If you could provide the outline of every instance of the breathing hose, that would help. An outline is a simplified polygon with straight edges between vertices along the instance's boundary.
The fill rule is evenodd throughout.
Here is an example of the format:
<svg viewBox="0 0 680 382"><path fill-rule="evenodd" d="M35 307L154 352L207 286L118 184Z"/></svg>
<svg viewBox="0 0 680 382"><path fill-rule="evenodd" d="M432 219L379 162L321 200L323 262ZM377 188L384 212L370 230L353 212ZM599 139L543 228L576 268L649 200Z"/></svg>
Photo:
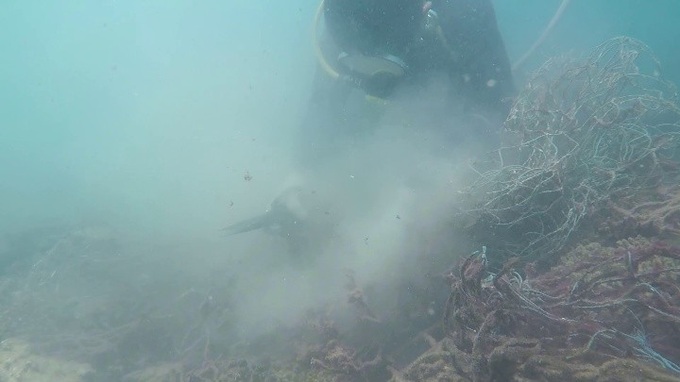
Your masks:
<svg viewBox="0 0 680 382"><path fill-rule="evenodd" d="M322 69L334 80L340 78L339 72L332 67L328 62L322 50L319 42L318 33L318 27L320 23L323 14L325 1L321 0L316 12L313 24L313 34L312 39L314 51L318 62Z"/></svg>
<svg viewBox="0 0 680 382"><path fill-rule="evenodd" d="M567 8L571 0L562 0L557 10L548 24L541 35L534 43L512 66L512 70L515 71L523 65L526 61L546 39L551 32L557 24L561 18L564 12Z"/></svg>

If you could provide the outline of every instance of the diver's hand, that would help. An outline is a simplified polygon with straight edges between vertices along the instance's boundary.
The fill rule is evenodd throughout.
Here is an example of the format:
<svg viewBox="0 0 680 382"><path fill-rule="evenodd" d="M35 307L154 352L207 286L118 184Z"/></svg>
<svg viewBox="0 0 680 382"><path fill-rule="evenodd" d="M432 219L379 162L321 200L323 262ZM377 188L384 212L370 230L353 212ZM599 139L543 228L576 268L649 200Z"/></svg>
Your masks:
<svg viewBox="0 0 680 382"><path fill-rule="evenodd" d="M296 236L301 234L309 217L318 206L314 206L315 192L305 190L297 185L286 189L277 196L271 204L270 208L263 214L244 220L224 228L226 235L232 235L244 233L257 230L261 230L284 237Z"/></svg>
<svg viewBox="0 0 680 382"><path fill-rule="evenodd" d="M267 218L267 225L264 227L267 232L273 233L283 237L288 237L298 235L301 231L309 214L308 208L310 203L309 197L302 188L303 187L295 186L286 189L275 198L266 214Z"/></svg>
<svg viewBox="0 0 680 382"><path fill-rule="evenodd" d="M334 236L338 216L328 209L329 205L323 202L316 191L297 186L286 189L277 196L271 204L270 209L263 214L237 223L223 229L227 235L233 235L258 230L283 238L287 244L288 252L296 257L305 258L310 255L316 256L323 251L325 247Z"/></svg>

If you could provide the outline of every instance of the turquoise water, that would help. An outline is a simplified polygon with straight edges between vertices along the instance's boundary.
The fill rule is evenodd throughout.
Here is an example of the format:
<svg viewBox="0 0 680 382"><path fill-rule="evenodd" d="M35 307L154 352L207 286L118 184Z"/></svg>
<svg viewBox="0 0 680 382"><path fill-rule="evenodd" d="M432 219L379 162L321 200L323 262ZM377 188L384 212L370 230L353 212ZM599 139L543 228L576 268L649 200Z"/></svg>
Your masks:
<svg viewBox="0 0 680 382"><path fill-rule="evenodd" d="M680 37L680 29L677 25L676 15L680 15L680 3L672 0L647 1L641 0L607 0L591 2L582 0L571 0L559 23L540 50L531 59L528 67L535 65L551 55L583 51L611 37L625 35L644 41L656 54L663 64L664 71L668 78L680 83L680 55L676 43ZM560 1L525 1L519 2L495 1L497 14L511 56L517 57L529 46L528 41L533 41L558 8Z"/></svg>
<svg viewBox="0 0 680 382"><path fill-rule="evenodd" d="M265 10L249 1L226 6L223 2L75 2L66 4L55 1L36 3L15 1L3 3L0 16L3 52L0 73L0 126L0 190L2 229L11 229L55 219L67 221L119 217L127 224L136 222L159 227L171 220L187 219L187 225L207 219L214 228L218 218L209 211L225 205L232 196L225 195L225 181L239 179L248 166L241 162L264 162L273 149L265 147L269 139L279 139L274 124L283 130L294 121L301 95L298 84L307 84L307 71L311 69L306 26L312 16L296 7L287 14ZM187 208L177 215L167 216L168 211ZM266 109L268 115L276 114L275 121L261 116Z"/></svg>
<svg viewBox="0 0 680 382"><path fill-rule="evenodd" d="M25 255L4 242L4 237L46 226L55 227L87 256L90 250L79 227L112 226L118 240L130 238L138 245L123 255L118 273L109 270L106 261L115 254L98 252L100 263L69 259L71 247L55 245L57 253L85 269L94 269L106 276L65 265L56 256L42 264L39 295L71 312L70 303L101 297L111 317L137 317L140 303L177 317L182 326L164 328L177 337L194 324L195 308L225 290L239 323L234 330L238 335L298 319L304 310L334 300L346 305L347 268L354 268L358 282L377 281L376 294L395 298L400 271L412 265L408 256L442 245L450 252L452 239L443 244L436 241L443 230L438 224L447 217L452 185L459 181L453 165L430 158L408 157L421 148L406 138L374 143L375 151L360 153L325 174L341 184L355 182L344 191L366 196L364 203L344 195L342 202L353 201L360 217L341 227L352 243L337 246L326 261L302 266L281 255L281 243L263 234L224 239L219 229L263 212L290 178L297 128L307 102L316 63L311 44L312 21L318 2L309 0L268 1L33 1L5 0L0 9L0 267ZM667 79L680 83L680 0L572 0L556 27L532 57L516 72L517 86L548 57L564 54L582 55L606 40L623 34L642 40L656 52ZM496 14L512 62L516 60L535 42L559 6L559 0L496 0ZM403 184L420 184L421 178L443 189L425 190L418 200ZM147 292L154 298L119 308L116 295L133 300ZM406 181L399 177L402 166L419 173ZM38 256L54 244L50 242L27 255ZM371 302L387 311L392 299ZM28 258L24 271L33 272L38 264ZM65 320L79 332L78 319ZM422 231L404 229L406 220ZM418 263L411 271L422 277ZM120 285L137 288L133 294ZM43 316L52 316L51 305Z"/></svg>
<svg viewBox="0 0 680 382"><path fill-rule="evenodd" d="M287 145L286 137L299 116L314 65L308 38L315 5L314 1L298 1L267 7L259 2L160 2L108 1L102 2L6 1L0 14L0 40L3 52L0 67L0 213L2 230L35 224L46 220L117 219L146 226L166 225L168 231L189 229L185 225L200 226L197 232L208 229L223 220L224 204L244 191L240 175L250 166L275 182L278 175L272 153ZM680 39L676 15L680 15L680 3L673 0L614 0L593 2L574 0L549 38L518 75L518 79L551 54L581 52L613 36L627 35L644 40L658 54L668 78L680 83L680 56L677 43ZM515 60L532 44L557 8L559 1L527 0L521 2L497 1L497 16L511 56ZM169 223L184 219L186 224Z"/></svg>

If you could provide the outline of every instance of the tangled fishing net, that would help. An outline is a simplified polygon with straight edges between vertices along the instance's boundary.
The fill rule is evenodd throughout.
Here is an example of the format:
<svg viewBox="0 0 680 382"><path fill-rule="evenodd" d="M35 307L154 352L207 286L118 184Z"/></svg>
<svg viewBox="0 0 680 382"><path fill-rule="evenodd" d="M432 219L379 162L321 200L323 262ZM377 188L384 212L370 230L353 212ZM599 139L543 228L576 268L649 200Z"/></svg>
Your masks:
<svg viewBox="0 0 680 382"><path fill-rule="evenodd" d="M506 122L506 129L519 143L506 146L497 151L488 159L472 166L479 176L471 191L483 197L470 212L474 218L473 233L479 241L490 246L504 258L520 256L532 259L550 257L563 248L582 226L585 218L594 217L606 203L654 188L668 181L677 168L673 161L680 151L680 112L676 88L661 76L660 65L647 47L639 41L623 37L611 40L599 46L584 61L549 60L535 75L521 92Z"/></svg>
<svg viewBox="0 0 680 382"><path fill-rule="evenodd" d="M451 290L438 323L419 333L406 349L426 348L416 359L403 364L398 351L380 351L378 357L345 349L356 366L348 369L325 362L322 369L344 380L369 380L376 367L389 369L392 381L499 381L503 380L582 381L676 381L680 375L680 272L680 189L677 185L680 148L680 110L675 86L663 80L658 63L644 43L627 38L617 38L601 45L582 61L552 59L544 65L520 94L505 124L518 142L504 147L474 166L478 177L469 194L479 196L474 208L466 211L474 218L471 231L477 240L490 246L463 259L446 277ZM322 360L337 354L337 341L336 346L315 355Z"/></svg>
<svg viewBox="0 0 680 382"><path fill-rule="evenodd" d="M472 233L486 248L458 261L451 271L427 273L428 283L408 285L408 296L400 295L399 310L374 309L370 286L363 290L361 281L348 271L347 302L310 311L300 321L253 340L242 340L233 313L241 293L220 271L197 282L187 268L185 259L144 247L122 250L113 233L92 229L48 236L44 244L25 249L24 244L48 235L32 234L16 243L21 260L0 275L0 328L4 339L0 344L0 381L38 380L37 374L74 376L70 380L175 381L444 381L641 381L677 381L680 373L680 192L677 179L680 148L680 111L677 92L660 74L658 63L644 44L628 38L617 38L600 46L582 61L549 60L521 92L505 125L518 142L504 147L487 160L475 164L477 177L470 193L479 196L474 208L467 210L473 220ZM332 319L338 313L356 316L356 325L341 327ZM462 254L448 247L440 253L447 263ZM437 256L421 248L428 261Z"/></svg>
<svg viewBox="0 0 680 382"><path fill-rule="evenodd" d="M581 381L636 381L640 380L675 381L680 375L680 350L677 345L680 340L680 290L677 285L680 278L680 248L661 242L638 238L621 241L611 248L593 244L577 247L549 272L538 274L529 266L520 274L514 270L518 259L508 261L498 273L489 272L484 251L474 253L449 274L451 291L443 317L444 333L431 350L407 367L401 374L402 380L496 381L500 380Z"/></svg>

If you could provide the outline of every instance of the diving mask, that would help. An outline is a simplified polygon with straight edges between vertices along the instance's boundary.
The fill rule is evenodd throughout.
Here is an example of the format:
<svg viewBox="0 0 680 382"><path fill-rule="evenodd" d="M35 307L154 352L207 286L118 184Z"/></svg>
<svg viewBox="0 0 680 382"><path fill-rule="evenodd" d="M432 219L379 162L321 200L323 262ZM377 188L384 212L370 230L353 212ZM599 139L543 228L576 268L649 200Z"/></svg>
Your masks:
<svg viewBox="0 0 680 382"><path fill-rule="evenodd" d="M385 97L390 95L399 82L406 74L408 68L405 62L398 57L391 55L378 55L374 56L359 54L349 54L343 51L338 58L338 63L343 67L343 71L347 73L355 80L356 84L364 90L367 94L378 97Z"/></svg>

